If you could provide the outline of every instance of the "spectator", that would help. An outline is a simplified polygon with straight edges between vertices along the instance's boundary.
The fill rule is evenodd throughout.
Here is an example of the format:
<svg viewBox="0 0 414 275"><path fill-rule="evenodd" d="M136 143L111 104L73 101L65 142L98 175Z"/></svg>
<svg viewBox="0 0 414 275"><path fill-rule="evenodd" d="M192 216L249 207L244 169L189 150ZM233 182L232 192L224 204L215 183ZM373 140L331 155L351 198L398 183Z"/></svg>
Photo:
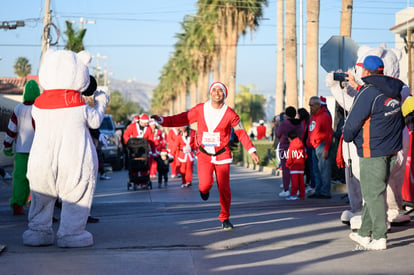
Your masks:
<svg viewBox="0 0 414 275"><path fill-rule="evenodd" d="M304 108L299 108L298 111L299 119L301 122L304 130L301 139L303 141L306 151L307 156L305 164L305 171L304 169L306 179L305 184L305 191L308 195L309 194L314 192L315 185L315 181L313 177L312 169L312 154L313 148L311 148L306 145L306 141L308 136L308 126L310 115L306 109Z"/></svg>
<svg viewBox="0 0 414 275"><path fill-rule="evenodd" d="M288 138L290 142L286 164L290 171L290 175L292 183L291 191L290 196L286 196L286 200L298 200L297 192L299 191L299 198L304 200L305 196L304 173L306 157L306 151L303 143L301 139L297 135L296 131L293 130L288 133Z"/></svg>
<svg viewBox="0 0 414 275"><path fill-rule="evenodd" d="M261 120L260 119L259 124L257 127L257 140L265 139L267 138L266 135L266 125L265 127L264 122L265 121Z"/></svg>
<svg viewBox="0 0 414 275"><path fill-rule="evenodd" d="M282 171L283 189L279 194L280 197L286 197L290 195L289 189L290 181L290 174L289 169L286 165L286 161L288 154L289 143L288 134L291 131L295 131L298 136L302 136L303 132L303 127L300 120L295 118L296 116L296 110L293 106L288 106L285 111L285 119L280 124L276 131L276 137L280 139L278 153L281 164Z"/></svg>
<svg viewBox="0 0 414 275"><path fill-rule="evenodd" d="M337 156L337 154L342 134L343 127L344 123L344 109L338 105L336 109L336 116L338 117L338 121L336 126L336 130L333 133L332 152L332 156ZM343 166L342 168L338 167L336 161L332 161L332 180L336 183L345 183L345 172Z"/></svg>
<svg viewBox="0 0 414 275"><path fill-rule="evenodd" d="M234 127L234 132L257 164L260 160L255 149L245 130L241 126L239 116L229 107L224 102L228 92L226 86L220 82L214 82L209 88L210 100L204 103L201 103L193 107L188 111L173 116L161 117L157 115L152 116L161 124L170 127L184 126L196 122L198 123L197 136L197 144L200 144L197 154L200 197L204 200L208 200L210 194L210 190L214 182L213 173L215 174L220 196L220 200L221 210L218 218L222 223L223 230L232 230L233 226L229 219L230 215L231 194L230 185L230 165L232 158L229 143L231 132L231 127Z"/></svg>
<svg viewBox="0 0 414 275"><path fill-rule="evenodd" d="M29 182L26 176L28 160L34 137L35 125L32 115L32 107L36 98L40 95L40 90L38 84L33 80L29 80L24 88L23 103L18 104L14 109L14 111L10 119L4 140L4 146L3 153L8 156L13 156L13 143L15 143L15 150L16 152L14 160L13 183L12 197L10 200L10 205L13 210L14 215L24 215L24 206L27 202L30 194Z"/></svg>
<svg viewBox="0 0 414 275"><path fill-rule="evenodd" d="M312 160L313 164L312 168L315 180L315 193L309 196L309 198L314 198L327 199L331 198L331 173L330 150L333 132L332 127L332 119L328 112L326 107L322 107L321 100L317 95L310 98L309 104L311 112L311 116L308 128L307 146L314 148L314 157Z"/></svg>
<svg viewBox="0 0 414 275"><path fill-rule="evenodd" d="M106 147L107 145L107 141L104 135L100 132L99 128L95 129L89 128L90 133L96 149L98 158L98 169L99 175L101 180L107 180L112 179L105 173L104 160L104 155L102 151L102 147Z"/></svg>
<svg viewBox="0 0 414 275"><path fill-rule="evenodd" d="M344 126L343 138L346 143L352 141L356 144L360 165L360 183L364 202L362 212L362 223L357 233L351 233L349 237L367 250L383 250L387 248L387 220L385 194L388 179L395 162L398 152L402 147L402 130L404 126L401 110L401 98L400 93L404 85L399 79L383 75L384 65L380 56L365 56L362 66L362 78L364 85L360 87L355 81L352 75L348 76L349 84L359 91L354 101Z"/></svg>

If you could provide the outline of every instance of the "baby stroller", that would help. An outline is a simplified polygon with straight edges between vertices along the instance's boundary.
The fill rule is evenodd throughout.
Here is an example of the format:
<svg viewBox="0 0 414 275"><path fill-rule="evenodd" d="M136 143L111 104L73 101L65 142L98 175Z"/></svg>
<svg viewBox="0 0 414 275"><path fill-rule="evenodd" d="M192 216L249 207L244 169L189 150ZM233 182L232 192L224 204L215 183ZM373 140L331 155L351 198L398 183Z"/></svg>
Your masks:
<svg viewBox="0 0 414 275"><path fill-rule="evenodd" d="M127 143L128 157L128 170L129 180L127 184L127 189L133 188L133 190L137 190L139 186L143 189L152 189L152 184L150 180L149 171L150 167L149 162L149 156L150 148L147 140L143 138L130 138Z"/></svg>

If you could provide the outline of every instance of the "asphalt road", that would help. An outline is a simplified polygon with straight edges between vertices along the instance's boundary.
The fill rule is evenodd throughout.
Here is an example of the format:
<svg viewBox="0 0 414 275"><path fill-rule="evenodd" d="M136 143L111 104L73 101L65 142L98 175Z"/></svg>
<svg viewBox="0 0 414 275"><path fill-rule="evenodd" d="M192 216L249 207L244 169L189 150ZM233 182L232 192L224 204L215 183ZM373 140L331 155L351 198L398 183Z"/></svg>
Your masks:
<svg viewBox="0 0 414 275"><path fill-rule="evenodd" d="M349 227L340 222L340 213L348 208L342 194L335 194L329 200L309 199L297 201L286 201L277 196L282 178L236 166L231 167L232 204L230 221L236 226L233 231L223 231L217 217L219 213L219 198L216 186L211 191L210 199L206 202L200 200L196 178L190 188L180 189L180 179L170 180L168 188L158 189L156 181L152 190L127 191L127 171L109 173L112 179L98 182L91 214L100 219L99 223L89 223L86 228L94 235L95 246L84 248L61 249L56 246L42 247L26 247L21 244L21 235L27 226L27 216L12 216L8 203L12 184L0 180L0 244L8 246L0 255L0 274L193 274L414 274L414 264L411 259L414 249L413 223L392 228L388 236L388 249L384 251L361 251L348 237ZM53 228L59 227L56 221Z"/></svg>

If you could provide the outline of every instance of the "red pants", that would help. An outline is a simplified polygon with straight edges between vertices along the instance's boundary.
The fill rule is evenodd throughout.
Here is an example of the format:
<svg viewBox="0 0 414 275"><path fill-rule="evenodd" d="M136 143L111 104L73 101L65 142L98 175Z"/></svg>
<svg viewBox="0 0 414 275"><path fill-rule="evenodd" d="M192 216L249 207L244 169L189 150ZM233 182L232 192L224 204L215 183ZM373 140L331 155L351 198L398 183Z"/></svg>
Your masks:
<svg viewBox="0 0 414 275"><path fill-rule="evenodd" d="M150 177L156 177L157 173L157 162L155 158L154 160L151 156L150 161Z"/></svg>
<svg viewBox="0 0 414 275"><path fill-rule="evenodd" d="M187 183L191 183L193 179L193 163L192 161L188 161L186 162L180 162L180 172L183 184Z"/></svg>
<svg viewBox="0 0 414 275"><path fill-rule="evenodd" d="M179 172L179 163L177 159L176 158L175 156L174 159L171 163L171 176L176 176Z"/></svg>
<svg viewBox="0 0 414 275"><path fill-rule="evenodd" d="M199 182L199 190L203 193L209 192L213 185L213 172L215 173L217 182L218 189L220 196L220 202L221 210L218 219L222 222L228 219L230 216L231 193L230 186L230 164L221 164L219 165L211 163L211 157L205 154L200 152L198 155L198 163L197 167Z"/></svg>
<svg viewBox="0 0 414 275"><path fill-rule="evenodd" d="M305 197L305 193L304 176L304 172L302 171L291 171L290 177L291 179L291 194L289 195L293 196L296 195L298 190L299 190L299 198L304 199Z"/></svg>

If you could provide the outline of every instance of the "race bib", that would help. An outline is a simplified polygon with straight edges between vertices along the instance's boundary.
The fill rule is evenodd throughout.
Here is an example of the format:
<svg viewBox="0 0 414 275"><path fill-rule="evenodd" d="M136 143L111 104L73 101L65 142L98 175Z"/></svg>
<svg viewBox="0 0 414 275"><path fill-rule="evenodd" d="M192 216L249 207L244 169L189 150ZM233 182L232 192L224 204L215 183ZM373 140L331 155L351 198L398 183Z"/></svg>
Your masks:
<svg viewBox="0 0 414 275"><path fill-rule="evenodd" d="M183 152L186 153L186 154L191 152L192 151L191 147L187 145L187 147L186 145L183 149Z"/></svg>
<svg viewBox="0 0 414 275"><path fill-rule="evenodd" d="M206 147L216 147L220 145L220 134L218 133L214 133L204 132L203 135L202 140L202 144Z"/></svg>

